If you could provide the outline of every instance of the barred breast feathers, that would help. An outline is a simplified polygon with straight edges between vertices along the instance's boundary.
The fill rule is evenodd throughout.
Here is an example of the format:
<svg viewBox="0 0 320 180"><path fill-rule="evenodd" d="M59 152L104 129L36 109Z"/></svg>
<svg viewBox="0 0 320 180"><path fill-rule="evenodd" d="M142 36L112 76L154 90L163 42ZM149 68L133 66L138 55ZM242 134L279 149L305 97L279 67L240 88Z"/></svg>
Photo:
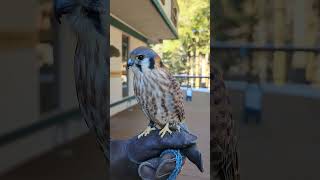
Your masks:
<svg viewBox="0 0 320 180"><path fill-rule="evenodd" d="M183 103L183 96L179 83L175 79L166 69L162 68L158 68L154 70L146 71L144 73L136 72L134 79L134 90L138 101L146 115L153 121L158 124L164 125L168 122L174 126L181 122L185 120L184 108Z"/></svg>

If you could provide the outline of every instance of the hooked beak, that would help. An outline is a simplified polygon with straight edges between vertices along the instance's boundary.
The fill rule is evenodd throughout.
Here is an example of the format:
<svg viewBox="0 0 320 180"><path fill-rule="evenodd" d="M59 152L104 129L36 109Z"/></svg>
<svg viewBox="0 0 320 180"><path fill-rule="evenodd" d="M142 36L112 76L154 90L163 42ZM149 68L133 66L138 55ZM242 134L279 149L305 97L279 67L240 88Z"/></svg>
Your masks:
<svg viewBox="0 0 320 180"><path fill-rule="evenodd" d="M54 0L54 11L56 20L61 24L60 17L61 19L62 15L66 14L71 13L71 11L75 8L76 4L74 1L75 0Z"/></svg>
<svg viewBox="0 0 320 180"><path fill-rule="evenodd" d="M127 63L127 68L128 68L134 65L134 60L133 60L130 58Z"/></svg>

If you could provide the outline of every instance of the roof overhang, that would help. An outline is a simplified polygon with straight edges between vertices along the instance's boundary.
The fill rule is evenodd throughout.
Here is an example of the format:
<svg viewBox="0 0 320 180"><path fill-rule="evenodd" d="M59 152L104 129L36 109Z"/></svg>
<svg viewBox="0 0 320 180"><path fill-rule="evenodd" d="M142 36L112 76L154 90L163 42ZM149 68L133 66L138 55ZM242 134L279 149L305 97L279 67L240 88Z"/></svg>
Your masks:
<svg viewBox="0 0 320 180"><path fill-rule="evenodd" d="M158 0L110 0L110 8L111 16L114 16L123 22L130 26L142 35L146 37L150 43L159 42L165 39L174 39L178 38L177 30L170 19L164 11L162 6Z"/></svg>

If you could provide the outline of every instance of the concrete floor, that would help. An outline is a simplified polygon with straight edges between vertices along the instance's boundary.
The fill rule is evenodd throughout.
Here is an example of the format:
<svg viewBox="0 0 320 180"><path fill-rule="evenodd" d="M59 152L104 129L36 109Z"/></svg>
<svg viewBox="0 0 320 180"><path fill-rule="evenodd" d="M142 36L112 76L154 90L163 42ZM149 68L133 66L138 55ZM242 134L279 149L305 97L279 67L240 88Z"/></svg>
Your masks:
<svg viewBox="0 0 320 180"><path fill-rule="evenodd" d="M198 146L202 154L204 165L205 172L201 173L194 165L187 161L178 179L179 180L210 180L210 98L208 93L193 92L193 102L185 102L186 121L191 132L198 136ZM111 130L110 134L112 138L117 139L123 139L131 137L139 133L144 130L148 123L146 118L143 113L138 106L132 108L124 111L112 117L110 124Z"/></svg>
<svg viewBox="0 0 320 180"><path fill-rule="evenodd" d="M308 98L286 94L265 93L262 102L262 120L260 124L256 124L255 121L249 121L249 124L240 123L240 140L239 144L240 156L240 167L241 179L250 180L258 179L261 180L268 180L272 179L277 180L319 180L320 144L320 135L319 131L320 121L320 114L319 110L320 104L320 100L316 98ZM232 109L237 110L242 101L233 99L231 103L235 103ZM235 112L236 117L241 117L241 115ZM236 118L239 120L242 118Z"/></svg>

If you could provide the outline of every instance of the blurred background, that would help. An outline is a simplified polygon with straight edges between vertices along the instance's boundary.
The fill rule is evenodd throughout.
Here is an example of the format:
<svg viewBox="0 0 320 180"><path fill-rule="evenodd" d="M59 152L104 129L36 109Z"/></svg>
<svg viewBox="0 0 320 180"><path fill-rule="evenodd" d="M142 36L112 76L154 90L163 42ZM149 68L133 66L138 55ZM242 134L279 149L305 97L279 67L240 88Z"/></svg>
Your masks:
<svg viewBox="0 0 320 180"><path fill-rule="evenodd" d="M1 124L0 133L0 180L40 179L53 180L76 179L80 180L97 179L107 179L106 166L103 155L96 144L95 136L90 133L79 113L74 83L73 70L73 57L76 44L75 37L64 17L60 26L53 17L52 5L54 0L36 0L24 2L13 0L0 7L0 44L0 56L1 60L0 73L0 78L2 85L0 89L1 98L0 103ZM185 94L189 98L185 108L189 129L199 137L199 147L204 156L205 173L199 173L195 166L187 162L179 179L209 179L209 161L210 157L209 144L209 116L209 40L210 11L209 0L202 1L196 0L110 0L110 9L110 116L111 138L120 139L127 138L142 132L147 125L147 121L137 104L133 95L132 82L132 74L125 68L129 52L139 46L149 46L159 53L165 64L181 83Z"/></svg>
<svg viewBox="0 0 320 180"><path fill-rule="evenodd" d="M314 0L243 0L239 1L231 0L213 1L211 15L212 20L211 29L211 53L213 53L213 60L224 73L224 77L230 93L234 118L237 123L239 133L240 161L240 170L241 178L246 180L255 179L319 179L318 168L320 144L320 134L318 130L320 115L319 109L320 105L320 17L320 1Z"/></svg>
<svg viewBox="0 0 320 180"><path fill-rule="evenodd" d="M85 123L80 117L74 84L73 71L73 57L75 45L75 38L69 27L64 20L59 27L53 17L52 0L35 0L31 1L8 1L1 6L0 45L0 56L1 62L0 69L0 80L1 84L0 93L0 111L1 117L0 140L0 180L39 179L106 179L105 163L102 154L96 144L94 136L90 134Z"/></svg>

